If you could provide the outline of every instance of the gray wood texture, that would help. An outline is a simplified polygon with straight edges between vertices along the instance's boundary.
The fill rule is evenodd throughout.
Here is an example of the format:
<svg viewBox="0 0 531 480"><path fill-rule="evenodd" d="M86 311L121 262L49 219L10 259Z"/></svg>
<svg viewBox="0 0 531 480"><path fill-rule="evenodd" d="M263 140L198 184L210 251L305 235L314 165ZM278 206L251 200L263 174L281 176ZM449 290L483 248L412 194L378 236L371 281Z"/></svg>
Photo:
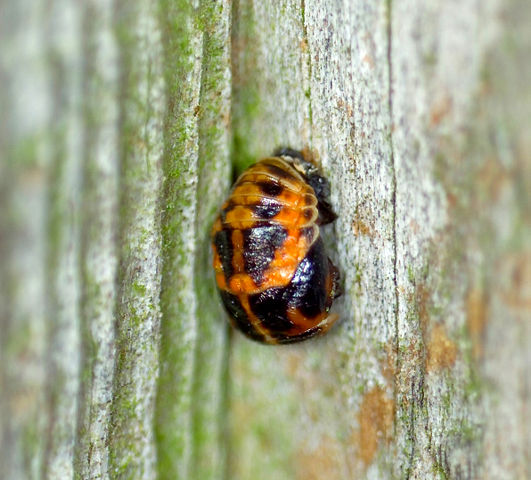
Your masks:
<svg viewBox="0 0 531 480"><path fill-rule="evenodd" d="M531 255L531 6L526 0L387 1L115 0L3 0L0 15L0 479L350 479L526 479L530 477ZM330 255L341 270L344 293L333 307L340 319L326 336L297 345L274 347L255 344L229 329L217 296L210 264L210 227L234 174L282 145L309 151L330 180L337 221L323 230Z"/></svg>

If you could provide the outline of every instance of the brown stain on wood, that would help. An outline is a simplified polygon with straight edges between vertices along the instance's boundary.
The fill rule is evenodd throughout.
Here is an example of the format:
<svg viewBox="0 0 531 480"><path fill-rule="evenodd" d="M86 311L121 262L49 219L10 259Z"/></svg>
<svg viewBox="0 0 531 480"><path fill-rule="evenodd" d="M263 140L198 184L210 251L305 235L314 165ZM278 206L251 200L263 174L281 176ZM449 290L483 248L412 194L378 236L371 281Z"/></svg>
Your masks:
<svg viewBox="0 0 531 480"><path fill-rule="evenodd" d="M437 97L433 102L431 106L430 115L430 126L438 126L444 118L448 116L452 110L453 105L452 98L448 94L444 94Z"/></svg>
<svg viewBox="0 0 531 480"><path fill-rule="evenodd" d="M525 251L519 253L506 256L502 261L501 272L506 276L507 280L506 284L501 293L502 298L505 304L514 310L522 310L527 312L531 310L531 251Z"/></svg>
<svg viewBox="0 0 531 480"><path fill-rule="evenodd" d="M375 64L374 59L369 55L367 54L363 57L362 61L366 64L372 69L374 68Z"/></svg>
<svg viewBox="0 0 531 480"><path fill-rule="evenodd" d="M308 42L306 38L303 38L299 43L299 47L301 51L303 54L307 54L308 50Z"/></svg>
<svg viewBox="0 0 531 480"><path fill-rule="evenodd" d="M413 218L409 223L409 227L414 235L417 235L420 231L420 226Z"/></svg>
<svg viewBox="0 0 531 480"><path fill-rule="evenodd" d="M415 293L415 299L418 317L419 319L419 324L424 342L426 342L426 334L429 324L430 319L428 309L428 303L431 297L431 293L426 286L422 282L416 286Z"/></svg>
<svg viewBox="0 0 531 480"><path fill-rule="evenodd" d="M387 444L391 441L393 429L395 410L395 405L393 399L389 398L386 393L382 388L377 386L370 390L363 396L358 415L359 430L354 433L352 440L357 445L360 459L366 467L373 461L379 446L383 443Z"/></svg>
<svg viewBox="0 0 531 480"><path fill-rule="evenodd" d="M381 371L383 376L387 382L388 385L394 385L395 378L397 371L397 347L394 339L392 342L388 342L384 348L385 354L382 358L380 363L381 367Z"/></svg>
<svg viewBox="0 0 531 480"><path fill-rule="evenodd" d="M472 354L476 362L482 358L484 345L483 344L484 333L487 320L487 311L486 300L482 291L478 288L472 288L467 292L466 303L466 315L467 325L472 345Z"/></svg>
<svg viewBox="0 0 531 480"><path fill-rule="evenodd" d="M453 341L449 338L443 325L437 323L433 328L426 346L426 372L435 372L452 367L455 363L457 356L457 347Z"/></svg>
<svg viewBox="0 0 531 480"><path fill-rule="evenodd" d="M343 446L338 440L334 439L327 435L323 435L318 443L318 447L314 449L301 448L297 455L296 476L296 480L316 480L327 479L334 480L343 478L341 466L343 455Z"/></svg>
<svg viewBox="0 0 531 480"><path fill-rule="evenodd" d="M422 283L416 286L415 294L415 298L420 330L424 347L419 349L418 345L410 346L410 352L411 358L421 354L424 349L424 360L426 372L435 372L452 367L455 363L457 356L457 345L449 338L444 325L440 323L435 323L432 327L429 308L431 293L425 285Z"/></svg>
<svg viewBox="0 0 531 480"><path fill-rule="evenodd" d="M355 236L363 235L366 236L371 237L371 238L375 236L375 233L373 228L361 220L359 219L354 219L352 222L352 230Z"/></svg>
<svg viewBox="0 0 531 480"><path fill-rule="evenodd" d="M504 191L509 188L512 188L511 172L502 166L499 161L495 156L488 156L485 160L482 166L479 170L477 174L478 183L481 185L483 190L487 193L490 202L497 201ZM484 203L484 198L478 198L478 202L482 208Z"/></svg>
<svg viewBox="0 0 531 480"><path fill-rule="evenodd" d="M345 112L347 114L348 118L352 118L354 113L354 111L351 104L347 101L341 98L337 98L336 101L336 108L341 111Z"/></svg>

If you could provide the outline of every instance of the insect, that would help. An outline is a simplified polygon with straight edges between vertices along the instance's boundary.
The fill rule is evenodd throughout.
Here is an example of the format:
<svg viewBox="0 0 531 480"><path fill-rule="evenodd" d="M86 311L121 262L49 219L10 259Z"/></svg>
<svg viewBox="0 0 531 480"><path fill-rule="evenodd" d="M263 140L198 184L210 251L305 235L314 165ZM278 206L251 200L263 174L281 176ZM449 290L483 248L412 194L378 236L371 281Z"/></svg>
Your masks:
<svg viewBox="0 0 531 480"><path fill-rule="evenodd" d="M261 160L244 171L235 183L229 197L222 206L212 230L213 264L220 296L234 326L253 340L270 344L281 344L298 342L328 331L338 317L329 313L333 300L340 295L339 272L326 254L319 226L333 222L337 218L329 202L330 189L328 181L321 175L317 167L305 160L302 153L291 149L281 149L272 156Z"/></svg>

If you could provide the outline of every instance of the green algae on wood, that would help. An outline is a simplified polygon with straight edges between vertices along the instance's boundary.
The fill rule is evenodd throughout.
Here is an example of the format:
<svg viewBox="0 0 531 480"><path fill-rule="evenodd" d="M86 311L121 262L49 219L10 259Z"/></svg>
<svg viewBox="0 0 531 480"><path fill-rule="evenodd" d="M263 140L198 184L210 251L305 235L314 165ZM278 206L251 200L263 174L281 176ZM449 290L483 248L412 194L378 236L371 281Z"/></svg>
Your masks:
<svg viewBox="0 0 531 480"><path fill-rule="evenodd" d="M156 445L153 430L156 392L159 369L160 317L159 299L161 282L160 267L161 240L159 194L162 183L163 128L166 101L162 71L162 56L161 33L157 5L149 0L132 4L121 1L117 7L117 29L121 50L121 117L120 234L120 264L118 276L116 314L117 352L111 423L109 436L110 450L110 472L120 478L143 479L156 479Z"/></svg>
<svg viewBox="0 0 531 480"><path fill-rule="evenodd" d="M112 392L115 358L115 330L114 319L116 294L115 281L118 265L116 238L118 223L119 132L118 127L119 110L118 103L118 47L114 35L113 5L109 2L97 4L90 2L83 6L82 13L86 22L82 38L82 53L85 59L83 73L84 82L82 86L84 139L83 148L80 244L80 271L82 294L80 300L81 360L81 384L74 465L76 476L83 478L98 476L108 479L109 471L108 426L111 416Z"/></svg>
<svg viewBox="0 0 531 480"><path fill-rule="evenodd" d="M81 342L79 301L81 296L79 240L80 236L80 211L81 193L79 189L81 178L82 152L82 116L78 100L81 90L81 43L78 34L81 20L79 10L62 2L56 2L47 14L46 22L50 43L47 57L51 80L49 94L53 102L53 118L49 135L51 162L48 178L48 228L46 241L47 245L47 302L48 348L46 406L48 413L45 428L46 434L42 440L44 447L42 474L43 478L74 478L74 453L80 382L80 348Z"/></svg>
<svg viewBox="0 0 531 480"><path fill-rule="evenodd" d="M202 52L203 34L200 28L197 9L199 2L182 1L177 2L161 1L159 5L159 15L162 28L163 62L163 76L166 84L167 108L164 125L164 157L163 166L164 180L160 202L162 217L161 231L162 236L161 334L160 357L160 376L157 388L155 427L157 447L157 471L160 479L189 478L192 471L193 426L191 413L193 406L193 382L196 340L197 336L197 302L194 283L194 259L197 249L195 223L197 208L198 140L198 125L196 115L200 97L201 64L198 52Z"/></svg>
<svg viewBox="0 0 531 480"><path fill-rule="evenodd" d="M225 433L226 415L227 323L216 290L212 267L210 230L220 205L220 199L226 195L229 187L230 161L230 25L230 1L202 2L200 9L200 22L204 35L203 43L200 100L197 116L199 140L198 161L197 206L195 224L197 250L195 257L194 273L195 289L198 304L197 317L197 336L193 391L194 403L192 411L193 430L192 467L194 477L207 480L223 478L226 464L226 440Z"/></svg>

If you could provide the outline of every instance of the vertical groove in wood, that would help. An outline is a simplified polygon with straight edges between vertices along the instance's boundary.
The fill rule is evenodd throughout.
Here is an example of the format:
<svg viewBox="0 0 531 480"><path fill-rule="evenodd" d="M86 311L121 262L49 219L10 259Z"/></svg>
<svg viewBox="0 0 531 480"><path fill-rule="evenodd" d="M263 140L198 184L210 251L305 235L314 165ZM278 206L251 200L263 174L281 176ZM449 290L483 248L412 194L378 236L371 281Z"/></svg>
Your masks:
<svg viewBox="0 0 531 480"><path fill-rule="evenodd" d="M14 479L39 479L42 469L43 427L47 419L41 408L45 401L44 392L47 354L46 335L47 331L45 307L46 297L46 274L45 253L47 177L50 160L48 137L51 115L46 64L47 40L41 19L45 9L44 2L22 2L3 3L0 18L0 107L2 119L0 125L0 316L0 477Z"/></svg>
<svg viewBox="0 0 531 480"><path fill-rule="evenodd" d="M47 92L52 102L49 138L51 162L47 179L48 197L46 205L47 213L46 252L47 344L46 401L44 408L46 423L42 440L44 447L42 478L74 478L73 464L80 379L80 335L79 312L80 290L79 252L80 228L80 188L82 156L81 143L82 130L81 119L81 68L82 60L80 38L81 10L67 1L58 0L51 3L45 22L46 36L49 40L47 56L49 76L49 87Z"/></svg>
<svg viewBox="0 0 531 480"><path fill-rule="evenodd" d="M230 18L231 6L228 0L206 1L201 2L200 11L201 27L204 31L203 42L200 102L197 114L199 143L198 162L197 207L195 225L195 241L197 246L194 270L195 289L198 303L197 318L197 342L195 362L193 394L193 422L194 440L192 458L194 476L205 480L222 478L226 462L225 455L226 436L224 427L226 422L226 378L227 323L219 301L213 276L210 232L212 224L220 206L220 200L228 193L230 168L230 94L231 90L230 59Z"/></svg>
<svg viewBox="0 0 531 480"><path fill-rule="evenodd" d="M478 102L474 106L474 123L468 132L463 155L471 169L461 175L465 180L467 207L481 220L466 242L471 260L471 280L466 297L466 316L469 335L469 356L476 373L476 387L472 392L480 398L484 423L482 427L482 466L479 477L487 479L528 478L531 474L529 454L531 442L529 407L531 399L530 365L531 323L531 66L528 60L531 43L531 7L524 1L501 2L498 18L503 19L496 41L491 45L482 68ZM445 178L446 184L458 183L455 178Z"/></svg>
<svg viewBox="0 0 531 480"><path fill-rule="evenodd" d="M302 88L307 81L307 58L300 0L291 0L283 2L250 2L246 0L236 0L234 7L232 56L234 149L236 167L241 170L260 158L271 154L278 146L289 146L299 149L309 145L310 132L308 118L309 106L307 92Z"/></svg>
<svg viewBox="0 0 531 480"><path fill-rule="evenodd" d="M82 32L84 64L83 69L83 170L80 261L82 292L80 313L82 341L81 392L79 408L75 460L75 474L82 478L109 478L109 443L108 430L111 412L116 345L115 340L115 307L116 297L118 210L120 158L119 154L118 105L118 48L114 30L113 1L102 0L87 2L84 6Z"/></svg>
<svg viewBox="0 0 531 480"><path fill-rule="evenodd" d="M467 150L480 149L489 144L487 135L472 147L466 147L478 122L476 108L485 98L482 92L482 73L487 53L497 47L499 1L490 1L478 8L475 2L460 3L460 21L456 24L452 4L430 5L393 3L392 16L393 144L397 182L397 281L399 294L398 331L397 420L396 424L397 456L394 467L394 476L421 477L436 474L449 477L483 478L482 431L492 421L482 409L480 399L490 397L489 388L479 376L470 353L470 327L467 309L469 291L477 281L481 268L491 269L493 265L485 262L487 251L473 240L485 221L471 200L485 188L480 172L486 160ZM514 202L508 209L518 208Z"/></svg>
<svg viewBox="0 0 531 480"><path fill-rule="evenodd" d="M164 84L160 19L157 1L146 0L139 2L118 2L115 11L116 33L120 48L120 199L119 270L116 289L117 300L116 313L116 340L117 346L111 421L109 427L110 475L114 477L137 479L156 479L156 447L153 429L156 391L159 369L161 267L160 262L161 243L159 198L162 182L163 140L163 126L166 103Z"/></svg>
<svg viewBox="0 0 531 480"><path fill-rule="evenodd" d="M281 2L252 2L241 0L234 3L231 56L233 81L232 98L235 166L238 172L280 146L299 148L309 147L310 134L308 90L301 88L309 83L307 65L308 53L303 25L304 18L300 0ZM293 378L293 368L299 373L299 383L307 385L313 378L302 346L272 348L251 342L235 331L232 337L230 359L230 401L229 424L231 453L229 458L228 479L293 478L295 472L293 460L297 454L297 439L306 433L300 413L310 401L301 403Z"/></svg>
<svg viewBox="0 0 531 480"><path fill-rule="evenodd" d="M162 216L162 260L160 377L158 386L155 424L156 428L158 473L160 479L189 478L193 474L191 468L193 437L192 409L193 405L193 382L197 327L197 299L194 288L194 258L197 252L195 220L197 213L198 137L198 125L196 114L199 104L201 77L201 58L203 35L197 17L198 2L162 0L159 4L162 29L164 76L166 85L167 105L164 128L164 160L163 165L164 181L160 205Z"/></svg>
<svg viewBox="0 0 531 480"><path fill-rule="evenodd" d="M385 2L339 2L333 5L306 0L305 6L312 76L311 89L313 146L331 182L333 204L339 216L334 226L334 237L329 236L332 254L344 278L344 295L335 302L341 321L328 335L335 339L333 347L322 351L323 363L332 363L332 383L336 392L332 402L336 411L335 425L329 426L313 445L307 442L304 458L314 458L310 465L298 465L302 476L311 474L311 467L325 475L329 468L332 479L370 476L385 477L390 469L393 446L392 442L395 342L394 318L396 302L393 268L395 260L394 242L393 181L392 151L389 136L390 127L388 61L388 20ZM321 448L329 450L333 466L321 452ZM344 459L334 453L344 451ZM324 398L321 403L324 410L326 402Z"/></svg>

